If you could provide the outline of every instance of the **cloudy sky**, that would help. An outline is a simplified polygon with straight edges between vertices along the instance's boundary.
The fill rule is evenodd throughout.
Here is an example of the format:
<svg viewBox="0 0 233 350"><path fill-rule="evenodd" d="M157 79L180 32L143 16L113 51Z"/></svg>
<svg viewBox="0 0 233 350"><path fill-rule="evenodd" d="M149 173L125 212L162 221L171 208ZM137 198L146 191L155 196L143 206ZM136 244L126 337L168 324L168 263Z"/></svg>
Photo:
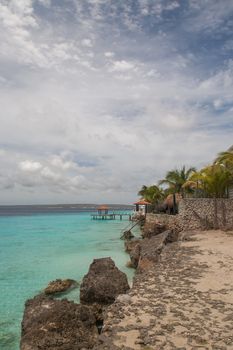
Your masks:
<svg viewBox="0 0 233 350"><path fill-rule="evenodd" d="M163 177L166 171L182 165L201 167L212 160L218 152L227 149L233 142L233 0L0 0L0 189L0 204L62 203L130 203L137 198L137 192L142 184L152 184Z"/></svg>

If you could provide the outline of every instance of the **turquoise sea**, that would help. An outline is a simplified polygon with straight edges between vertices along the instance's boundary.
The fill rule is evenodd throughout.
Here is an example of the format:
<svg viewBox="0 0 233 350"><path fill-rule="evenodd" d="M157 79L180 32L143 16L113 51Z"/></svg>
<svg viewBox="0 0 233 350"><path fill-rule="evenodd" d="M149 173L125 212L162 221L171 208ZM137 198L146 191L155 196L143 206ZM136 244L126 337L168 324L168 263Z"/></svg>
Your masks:
<svg viewBox="0 0 233 350"><path fill-rule="evenodd" d="M34 211L27 215L27 211L18 215L17 210L12 214L0 213L0 288L1 292L0 309L0 350L19 350L20 328L25 301L39 293L47 286L48 282L57 278L69 278L80 281L88 269L90 264L94 258L111 256L118 267L128 275L130 281L133 275L133 270L126 268L126 262L130 259L124 251L124 243L120 239L121 231L129 224L128 219L111 221L98 221L90 219L90 212L66 212L38 213ZM79 302L79 290L75 289L66 295L67 298Z"/></svg>

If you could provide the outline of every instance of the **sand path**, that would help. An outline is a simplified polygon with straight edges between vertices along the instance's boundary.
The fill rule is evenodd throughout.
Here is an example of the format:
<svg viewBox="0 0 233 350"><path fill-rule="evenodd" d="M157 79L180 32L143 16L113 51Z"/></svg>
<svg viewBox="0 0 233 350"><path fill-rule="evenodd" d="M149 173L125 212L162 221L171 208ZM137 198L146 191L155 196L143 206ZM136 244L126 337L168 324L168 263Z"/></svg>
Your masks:
<svg viewBox="0 0 233 350"><path fill-rule="evenodd" d="M161 261L145 273L136 275L133 287L128 296L121 298L110 307L101 338L101 343L97 349L133 349L137 350L168 349L191 350L204 349L233 350L233 232L227 233L221 231L193 232L189 239L185 241L168 245L161 254Z"/></svg>

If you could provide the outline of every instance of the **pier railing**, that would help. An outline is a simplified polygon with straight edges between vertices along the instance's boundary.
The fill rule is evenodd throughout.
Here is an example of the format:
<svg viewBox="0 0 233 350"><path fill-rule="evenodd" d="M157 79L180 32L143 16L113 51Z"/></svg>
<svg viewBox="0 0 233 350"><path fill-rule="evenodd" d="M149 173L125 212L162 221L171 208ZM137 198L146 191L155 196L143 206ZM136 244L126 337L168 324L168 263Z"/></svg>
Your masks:
<svg viewBox="0 0 233 350"><path fill-rule="evenodd" d="M118 219L122 220L126 217L130 222L132 219L132 214L120 213L116 213L102 214L96 213L98 214L91 214L91 218L94 220L114 220Z"/></svg>

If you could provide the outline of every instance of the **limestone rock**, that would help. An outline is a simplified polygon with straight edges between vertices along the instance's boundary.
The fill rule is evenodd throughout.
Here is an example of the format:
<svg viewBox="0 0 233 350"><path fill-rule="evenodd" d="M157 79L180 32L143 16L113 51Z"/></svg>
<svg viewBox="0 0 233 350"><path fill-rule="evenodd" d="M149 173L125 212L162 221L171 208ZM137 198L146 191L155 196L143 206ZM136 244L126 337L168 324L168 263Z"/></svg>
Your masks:
<svg viewBox="0 0 233 350"><path fill-rule="evenodd" d="M166 243L171 243L176 242L180 240L182 236L179 230L173 229L169 229L171 230L168 230L162 233L166 233L168 234L167 236Z"/></svg>
<svg viewBox="0 0 233 350"><path fill-rule="evenodd" d="M113 303L116 298L119 294L125 294L129 287L126 275L118 269L115 265L114 261L110 258L101 258L99 259L94 259L90 266L89 271L84 277L80 287L80 299L81 303L87 304L96 303L103 305L107 305Z"/></svg>
<svg viewBox="0 0 233 350"><path fill-rule="evenodd" d="M134 249L136 245L142 241L141 239L134 239L136 240L125 241L125 250L128 254L129 253Z"/></svg>
<svg viewBox="0 0 233 350"><path fill-rule="evenodd" d="M167 229L167 226L164 224L159 222L155 222L155 223L146 224L142 233L142 237L145 238L149 238L153 236L155 236L163 232Z"/></svg>
<svg viewBox="0 0 233 350"><path fill-rule="evenodd" d="M156 262L157 262L162 251L165 246L169 243L176 242L179 238L179 234L172 230L167 230L150 238L146 238L142 240L138 240L127 242L125 243L126 249L130 256L131 266L135 268L139 267L138 271L147 269Z"/></svg>
<svg viewBox="0 0 233 350"><path fill-rule="evenodd" d="M22 324L21 350L60 350L78 350L84 348L89 349L93 347L96 341L98 332L97 333L96 320L88 306L81 305L65 300L54 300L42 295L39 295L32 299L27 301L25 305L25 309Z"/></svg>
<svg viewBox="0 0 233 350"><path fill-rule="evenodd" d="M77 282L71 279L66 279L64 280L58 279L54 281L52 281L50 282L44 291L45 294L49 295L66 292L67 291L70 289L77 287Z"/></svg>
<svg viewBox="0 0 233 350"><path fill-rule="evenodd" d="M131 264L133 268L137 268L140 257L141 251L141 243L138 243L134 245L134 246L129 253L130 257Z"/></svg>
<svg viewBox="0 0 233 350"><path fill-rule="evenodd" d="M169 243L174 242L175 238L175 235L173 235L173 231L169 230L159 234L150 238L151 239L144 239L140 245L140 260L139 258L138 266L139 270L144 270L149 268L153 264L157 262L164 247Z"/></svg>
<svg viewBox="0 0 233 350"><path fill-rule="evenodd" d="M123 295L119 295L117 298L117 301L122 303L129 304L131 301L131 297L127 294L121 294Z"/></svg>

